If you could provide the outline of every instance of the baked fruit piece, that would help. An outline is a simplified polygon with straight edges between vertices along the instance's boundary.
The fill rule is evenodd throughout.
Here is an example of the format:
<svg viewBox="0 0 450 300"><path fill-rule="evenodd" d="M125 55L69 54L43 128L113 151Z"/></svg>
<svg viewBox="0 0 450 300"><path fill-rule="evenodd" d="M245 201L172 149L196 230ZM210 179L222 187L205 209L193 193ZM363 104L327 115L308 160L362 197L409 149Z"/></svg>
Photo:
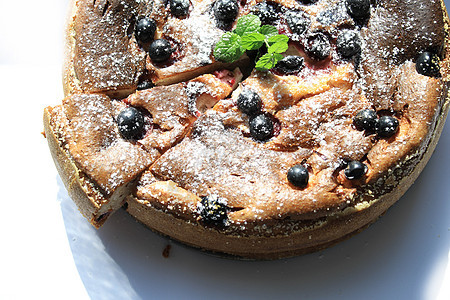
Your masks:
<svg viewBox="0 0 450 300"><path fill-rule="evenodd" d="M215 1L75 1L69 24L64 82L66 97L60 106L46 108L44 121L46 134L57 167L70 195L93 225L99 227L109 215L124 204L128 212L151 229L198 248L247 258L270 259L297 255L325 248L358 232L374 221L402 196L423 169L439 138L448 109L448 17L442 1L280 1ZM224 64L212 57L214 45L224 33L233 29L238 18L249 13L257 15L263 24L275 26L279 33L289 37L289 47L275 67L266 71L253 70L252 62L264 52L244 54L236 63Z"/></svg>

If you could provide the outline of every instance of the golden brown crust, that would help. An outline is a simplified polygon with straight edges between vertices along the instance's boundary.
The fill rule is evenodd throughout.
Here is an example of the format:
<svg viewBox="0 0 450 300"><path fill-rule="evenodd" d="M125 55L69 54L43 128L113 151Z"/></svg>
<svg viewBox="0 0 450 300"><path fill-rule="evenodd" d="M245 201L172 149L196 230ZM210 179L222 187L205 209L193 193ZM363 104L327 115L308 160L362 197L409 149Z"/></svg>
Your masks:
<svg viewBox="0 0 450 300"><path fill-rule="evenodd" d="M54 111L60 109L60 107L53 108L48 106L44 111L44 125L45 135L54 161L61 178L70 196L76 204L83 215L97 228L101 226L106 219L97 221L98 217L99 203L104 200L105 197L100 192L75 164L71 156L65 148L58 131L59 126L57 121L55 119L57 113Z"/></svg>
<svg viewBox="0 0 450 300"><path fill-rule="evenodd" d="M64 95L67 95L81 91L78 80L76 78L74 67L74 54L73 47L74 49L75 39L74 22L76 17L77 7L77 1L71 1L68 11L65 32L64 59L62 73Z"/></svg>
<svg viewBox="0 0 450 300"><path fill-rule="evenodd" d="M141 144L148 149L158 149L163 155L141 176L135 193L129 195L128 186L119 192L127 194L127 211L137 219L154 230L196 247L248 258L269 259L291 256L314 251L327 247L358 232L374 221L400 198L417 177L430 157L439 137L449 108L448 95L448 77L449 51L447 42L443 57L441 79L426 78L415 73L414 64L410 62L418 50L438 48L447 37L448 19L442 1L430 1L424 16L406 2L399 7L392 7L389 1L380 1L378 10L361 34L365 41L377 44L367 44L362 54L373 59L363 60L355 75L352 63L333 66L330 75L323 74L306 83L294 76L276 76L260 79L258 73L251 75L237 90L230 101L222 101L193 124L195 118L187 117L185 108L177 109L182 130L170 133L173 124L169 125L166 135L157 134ZM143 68L142 61L132 39L121 43L132 46L124 50L131 60L138 58L129 69L126 63L117 65L132 72L123 78L110 80L108 86L102 86L110 76L94 65L85 65L89 61L87 43L95 38L80 38L80 32L85 32L85 23L101 24L103 15L120 3L114 0L104 9L102 0L93 7L89 1L73 1L74 8L69 21L64 82L65 94L101 92L116 98L124 97L134 90ZM118 207L123 201L114 199L115 205L102 207L101 203L110 201L103 185L77 164L66 146L65 131L59 128L57 108L46 108L44 119L45 130L53 157L69 193L85 216L98 228L105 220L102 216ZM303 126L302 119L313 119L320 125L335 117L331 114L313 114L320 105L319 111L332 112L340 116L353 116L358 110L374 106L378 110L393 110L400 121L400 130L394 138L374 141L373 137L352 129L351 123L331 124L337 127L323 133L325 143L312 134L314 127ZM264 144L249 143L247 119L235 106L236 97L244 85L261 93L265 111L274 115L281 123L282 130L277 137ZM221 178L212 177L208 181L208 165L190 161L191 147L205 149L194 158L202 157L207 161L217 158L218 154L205 154L209 148L223 149L218 135L229 135L229 141L259 157L268 165L270 176L245 164L252 159L248 156L241 165L233 165L231 160L224 159L223 163L236 170ZM215 192L229 196L229 225L226 229L206 226L200 221L197 209L202 197ZM405 12L413 9L415 24L408 29L425 26L431 35L408 44L407 39L393 39L399 29L388 25L381 39L378 35L380 22L392 15L401 23ZM153 81L162 85L187 80L198 74L215 69L218 65L199 68L186 62L183 74L171 73L170 68L155 68L147 58L146 66ZM313 173L308 189L291 191L285 175L290 165L305 161ZM336 164L343 158L367 161L369 171L363 181L352 182L346 179L342 170L336 173ZM151 111L152 93L158 93L158 88L131 95L128 102ZM175 40L184 34L175 30L183 26L162 27L168 16L157 18L159 32ZM214 134L201 139L201 121L213 128L225 127ZM253 177L249 189L241 187L245 176ZM446 15L429 26L427 21L441 12ZM243 157L233 147L224 157ZM275 85L288 87L281 95L273 93ZM348 146L341 140L352 141L352 154L345 153ZM80 71L90 69L103 74L94 75ZM358 75L363 88L352 84ZM392 59L385 60L387 48L392 52ZM127 182L134 187L136 174ZM133 1L132 9L144 9ZM197 169L187 171L187 167L195 163ZM220 115L219 122L214 123L215 114ZM260 193L257 200L247 197ZM298 3L290 1L289 6L297 7ZM330 25L331 30L335 30L341 25ZM222 169L213 163L214 172ZM125 22L122 14L114 16ZM396 48L405 50L397 56ZM378 88L364 90L364 85ZM338 2L330 1L328 9ZM269 186L274 193L266 194Z"/></svg>

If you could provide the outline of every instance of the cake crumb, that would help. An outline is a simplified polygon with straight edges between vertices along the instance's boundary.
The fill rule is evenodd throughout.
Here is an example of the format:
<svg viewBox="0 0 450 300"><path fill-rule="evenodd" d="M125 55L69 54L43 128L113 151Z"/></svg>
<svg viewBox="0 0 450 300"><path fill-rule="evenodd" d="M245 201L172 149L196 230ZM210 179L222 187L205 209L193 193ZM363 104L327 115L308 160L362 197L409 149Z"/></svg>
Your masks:
<svg viewBox="0 0 450 300"><path fill-rule="evenodd" d="M165 258L169 258L171 249L171 245L169 243L164 249L162 253L162 256Z"/></svg>

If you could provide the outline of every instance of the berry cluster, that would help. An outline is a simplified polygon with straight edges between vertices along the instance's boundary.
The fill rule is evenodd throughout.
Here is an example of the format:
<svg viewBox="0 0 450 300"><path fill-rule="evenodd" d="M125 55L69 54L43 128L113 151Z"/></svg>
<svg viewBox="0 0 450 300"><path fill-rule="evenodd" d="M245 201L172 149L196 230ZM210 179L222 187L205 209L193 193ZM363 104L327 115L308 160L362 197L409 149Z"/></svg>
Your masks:
<svg viewBox="0 0 450 300"><path fill-rule="evenodd" d="M148 17L141 17L137 22L135 28L135 36L136 40L141 46L148 47L148 53L152 61L156 63L166 62L171 56L173 52L173 49L169 41L165 39L158 39L154 40L155 33L157 28L156 22L152 19ZM173 2L180 2L178 1L170 1Z"/></svg>
<svg viewBox="0 0 450 300"><path fill-rule="evenodd" d="M281 21L287 29L287 34L294 42L298 42L310 60L319 62L329 59L334 51L342 60L350 60L359 56L362 50L362 42L358 30L346 27L333 35L324 31L311 31L310 27L313 22L305 12L300 10L288 10L273 2L259 2L250 9L250 13L257 16L263 25L276 24ZM249 128L252 138L260 142L265 142L274 136L275 126L275 119L270 115L264 112L260 95L248 88L244 88L238 97L236 105L240 111L249 116ZM135 37L139 44L148 46L148 53L151 60L155 63L164 63L170 59L174 51L170 42L165 39L154 39L157 26L154 20L147 17L141 17L136 24L135 31ZM399 120L392 116L384 115L379 117L376 111L371 109L364 109L357 113L353 119L353 123L356 129L371 134L376 134L378 138L390 138L398 132L399 126ZM122 137L129 139L140 139L143 135L144 127L144 119L139 110L130 107L121 112L117 120ZM219 28L229 30L237 19L240 9L240 2L236 0L217 0L213 3L211 12ZM226 221L228 208L221 200L209 197L202 197L200 215L204 223L217 224L222 224ZM416 69L419 74L431 77L441 77L439 56L432 52L427 51L420 53L416 60ZM352 17L357 27L369 19L371 11L371 0L345 0L346 15ZM305 68L305 58L297 55L286 55L274 65L272 71L281 75L296 75ZM287 171L287 179L289 183L298 188L305 188L309 181L309 171L303 164L296 164ZM344 175L349 180L356 180L363 177L369 169L362 161L350 161L345 163ZM168 6L172 15L178 18L187 17L191 8L190 0L168 0ZM300 4L309 5L316 4L317 0L298 0ZM150 82L144 82L140 84L139 89L144 89L152 86Z"/></svg>
<svg viewBox="0 0 450 300"><path fill-rule="evenodd" d="M237 102L237 106L239 110L246 114L250 117L249 122L249 127L251 136L256 140L261 141L266 141L272 137L274 133L274 122L272 117L265 113L261 111L262 106L262 102L260 96L255 92L245 87L238 97Z"/></svg>
<svg viewBox="0 0 450 300"><path fill-rule="evenodd" d="M399 121L395 117L389 116L383 116L378 118L376 111L369 109L364 109L357 113L353 120L353 123L356 129L361 131L365 131L369 133L376 133L379 137L384 138L388 138L394 135L398 130L399 125Z"/></svg>

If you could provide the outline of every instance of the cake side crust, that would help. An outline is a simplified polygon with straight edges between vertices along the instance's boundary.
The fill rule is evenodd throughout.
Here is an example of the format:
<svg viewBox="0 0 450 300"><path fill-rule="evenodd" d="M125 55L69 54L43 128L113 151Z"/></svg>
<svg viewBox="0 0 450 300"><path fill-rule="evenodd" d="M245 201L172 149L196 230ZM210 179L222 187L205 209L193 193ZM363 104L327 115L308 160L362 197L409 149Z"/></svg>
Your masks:
<svg viewBox="0 0 450 300"><path fill-rule="evenodd" d="M44 128L45 134L52 156L54 163L71 199L75 202L79 210L85 218L89 220L94 227L98 228L105 222L96 222L94 217L98 214L99 207L98 202L104 201L104 197L99 190L96 190L91 182L76 165L67 150L64 149L62 142L58 136L58 130L52 124L51 119L52 107L47 107L44 111Z"/></svg>

